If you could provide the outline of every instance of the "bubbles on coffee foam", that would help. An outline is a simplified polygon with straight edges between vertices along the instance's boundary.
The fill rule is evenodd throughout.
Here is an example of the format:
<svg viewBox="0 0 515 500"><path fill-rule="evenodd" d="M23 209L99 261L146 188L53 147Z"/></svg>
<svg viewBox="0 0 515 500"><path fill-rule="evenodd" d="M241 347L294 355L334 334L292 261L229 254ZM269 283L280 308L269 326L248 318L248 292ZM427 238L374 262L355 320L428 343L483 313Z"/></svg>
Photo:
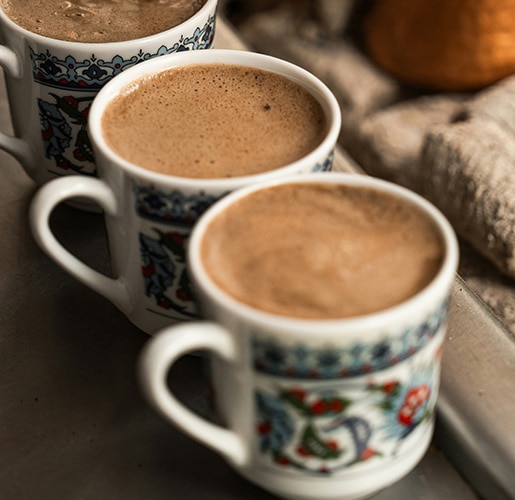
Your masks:
<svg viewBox="0 0 515 500"><path fill-rule="evenodd" d="M41 35L61 40L91 43L114 42L149 36L176 26L198 12L207 0L0 0L3 10L14 22L23 28Z"/></svg>
<svg viewBox="0 0 515 500"><path fill-rule="evenodd" d="M84 16L95 15L95 11L93 10L96 5L92 6L88 6L82 5L91 3L96 4L96 2L90 2L79 0L73 1L66 1L64 4L63 13L66 17L73 18L83 18Z"/></svg>
<svg viewBox="0 0 515 500"><path fill-rule="evenodd" d="M136 0L104 0L103 2L98 0L66 0L63 4L63 13L66 17L73 18L73 17L82 18L85 16L96 16L104 4L109 3L116 5L124 4L124 9L128 10L132 8L137 8L138 5L144 1Z"/></svg>
<svg viewBox="0 0 515 500"><path fill-rule="evenodd" d="M71 18L75 17L80 19L86 16L94 16L99 14L100 10L108 4L122 8L123 8L123 12L136 12L147 4L153 3L165 6L170 4L170 8L182 9L184 2L179 2L176 0L93 0L67 0L63 2L63 12L65 16ZM190 2L194 4L202 5L202 2Z"/></svg>

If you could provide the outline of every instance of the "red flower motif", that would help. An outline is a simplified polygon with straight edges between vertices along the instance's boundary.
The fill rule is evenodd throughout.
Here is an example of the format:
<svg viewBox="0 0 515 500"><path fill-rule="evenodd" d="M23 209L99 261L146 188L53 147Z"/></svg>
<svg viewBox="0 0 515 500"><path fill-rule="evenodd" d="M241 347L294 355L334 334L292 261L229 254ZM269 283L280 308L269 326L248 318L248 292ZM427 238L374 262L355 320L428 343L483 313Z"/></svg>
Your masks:
<svg viewBox="0 0 515 500"><path fill-rule="evenodd" d="M66 96L62 99L66 102L71 106L76 109L78 109L79 103L75 97L71 96Z"/></svg>
<svg viewBox="0 0 515 500"><path fill-rule="evenodd" d="M337 449L338 451L338 442L334 440L327 440L326 442L325 440L325 445L332 450L336 451Z"/></svg>
<svg viewBox="0 0 515 500"><path fill-rule="evenodd" d="M373 457L376 454L374 449L368 447L361 453L360 458L360 460L364 461L369 459Z"/></svg>
<svg viewBox="0 0 515 500"><path fill-rule="evenodd" d="M329 402L329 406L331 411L338 413L342 411L343 409L343 405L342 401L337 399L333 399L333 400Z"/></svg>
<svg viewBox="0 0 515 500"><path fill-rule="evenodd" d="M73 154L74 158L80 161L86 161L87 159L82 153L79 148L75 148L77 149L74 149Z"/></svg>
<svg viewBox="0 0 515 500"><path fill-rule="evenodd" d="M406 426L412 425L411 424L413 420L413 413L414 415L413 409L405 405L399 410L398 415L398 419L400 423Z"/></svg>
<svg viewBox="0 0 515 500"><path fill-rule="evenodd" d="M149 264L148 266L142 266L142 273L144 277L149 277L153 275L155 271L155 268L153 264Z"/></svg>
<svg viewBox="0 0 515 500"><path fill-rule="evenodd" d="M52 127L48 127L47 129L43 130L42 131L42 139L45 141L49 140L53 135L53 132Z"/></svg>
<svg viewBox="0 0 515 500"><path fill-rule="evenodd" d="M185 289L181 287L182 288L178 288L176 292L176 297L180 300L184 302L188 302L192 300L190 296L186 291Z"/></svg>
<svg viewBox="0 0 515 500"><path fill-rule="evenodd" d="M398 411L397 417L400 423L407 426L413 424L413 419L417 411L430 397L430 387L426 384L419 385L421 386L411 388L406 394L402 407Z"/></svg>
<svg viewBox="0 0 515 500"><path fill-rule="evenodd" d="M300 401L302 401L304 400L306 396L306 392L302 389L300 389L296 388L289 391L291 396Z"/></svg>
<svg viewBox="0 0 515 500"><path fill-rule="evenodd" d="M169 299L165 298L160 298L157 305L165 309L169 309L172 307L172 303Z"/></svg>
<svg viewBox="0 0 515 500"><path fill-rule="evenodd" d="M313 414L321 414L325 412L327 408L326 404L323 400L319 400L312 404L310 409Z"/></svg>
<svg viewBox="0 0 515 500"><path fill-rule="evenodd" d="M391 393L398 387L399 383L396 381L390 381L383 384L382 389L382 391L389 394L390 393Z"/></svg>
<svg viewBox="0 0 515 500"><path fill-rule="evenodd" d="M328 400L320 400L316 401L312 404L310 408L312 413L318 415L330 412L339 413L344 409L343 402L338 399L332 399Z"/></svg>
<svg viewBox="0 0 515 500"><path fill-rule="evenodd" d="M275 462L280 465L286 466L290 464L290 460L286 456L282 455L275 457Z"/></svg>
<svg viewBox="0 0 515 500"><path fill-rule="evenodd" d="M62 158L57 161L57 165L58 167L66 170L69 169L70 165L69 161L64 158Z"/></svg>
<svg viewBox="0 0 515 500"><path fill-rule="evenodd" d="M271 431L272 427L272 426L271 422L267 421L259 424L258 423L257 430L260 435L264 435L269 433Z"/></svg>
<svg viewBox="0 0 515 500"><path fill-rule="evenodd" d="M182 245L184 244L184 241L185 239L183 234L175 232L170 232L166 234L168 235L167 236L175 241L177 244Z"/></svg>
<svg viewBox="0 0 515 500"><path fill-rule="evenodd" d="M88 119L91 106L87 106L81 113L81 114L86 120Z"/></svg>
<svg viewBox="0 0 515 500"><path fill-rule="evenodd" d="M301 443L297 448L297 450L296 450L298 454L304 457L307 457L311 455L310 451L305 448Z"/></svg>

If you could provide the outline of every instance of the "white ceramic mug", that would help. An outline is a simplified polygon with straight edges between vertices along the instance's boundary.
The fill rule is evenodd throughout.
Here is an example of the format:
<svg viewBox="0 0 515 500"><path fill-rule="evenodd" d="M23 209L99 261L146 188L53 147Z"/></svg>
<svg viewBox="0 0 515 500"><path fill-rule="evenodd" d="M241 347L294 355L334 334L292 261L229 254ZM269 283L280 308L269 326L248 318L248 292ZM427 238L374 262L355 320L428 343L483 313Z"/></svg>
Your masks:
<svg viewBox="0 0 515 500"><path fill-rule="evenodd" d="M208 210L194 228L190 241L188 265L206 320L168 327L150 339L142 352L138 369L144 393L153 407L182 431L219 453L245 478L280 497L300 499L353 499L371 495L398 480L414 467L426 451L432 438L434 409L439 385L441 349L445 334L447 303L458 260L458 246L453 230L441 213L424 199L401 187L362 175L332 173L325 175L313 174L244 188L229 195ZM245 196L258 190L288 182L330 183L373 188L390 194L420 208L435 225L443 243L443 262L430 284L408 300L382 311L346 319L314 320L274 315L241 303L219 288L206 272L200 250L207 228L216 216ZM211 379L218 415L223 427L202 418L183 405L171 392L167 382L170 368L182 356L197 350L211 353Z"/></svg>
<svg viewBox="0 0 515 500"><path fill-rule="evenodd" d="M268 179L274 179L289 175L330 169L341 124L340 109L337 100L324 83L307 71L286 61L258 53L235 50L212 49L208 51L195 51L156 58L138 65L120 74L102 89L93 103L89 119L91 135L97 159L99 179L71 176L55 180L43 186L34 198L31 209L31 223L36 240L53 259L73 276L110 300L135 324L149 334L168 324L197 317L197 309L189 288L185 267L186 245L192 226L207 207L234 189ZM282 74L303 86L321 103L328 125L324 139L316 148L297 161L271 171L242 177L211 179L192 179L155 173L133 164L114 153L105 142L102 126L102 116L107 105L128 84L146 75L173 67L199 63L224 63L250 66ZM104 209L111 256L115 278L109 278L85 265L60 245L50 230L49 219L52 210L60 202L76 197L85 197L97 203Z"/></svg>
<svg viewBox="0 0 515 500"><path fill-rule="evenodd" d="M96 170L94 157L87 128L87 118L93 99L103 85L115 76L136 64L154 57L186 50L207 49L211 47L214 36L217 0L207 0L204 6L194 15L179 25L163 32L140 39L109 43L84 43L65 41L42 36L24 29L13 22L0 7L0 64L4 70L10 108L15 137L0 132L0 147L15 157L38 185L56 177L68 174L82 174L93 177Z"/></svg>

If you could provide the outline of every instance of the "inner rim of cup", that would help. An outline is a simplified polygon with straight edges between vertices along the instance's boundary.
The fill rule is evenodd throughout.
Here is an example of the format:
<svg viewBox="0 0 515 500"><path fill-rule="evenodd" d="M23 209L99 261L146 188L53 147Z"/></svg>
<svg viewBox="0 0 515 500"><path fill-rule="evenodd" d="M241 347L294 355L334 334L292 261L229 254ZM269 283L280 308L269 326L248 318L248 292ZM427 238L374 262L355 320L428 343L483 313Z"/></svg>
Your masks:
<svg viewBox="0 0 515 500"><path fill-rule="evenodd" d="M457 269L459 251L456 237L453 229L443 214L431 203L417 194L401 186L362 174L334 172L306 174L247 186L227 195L212 206L203 214L193 229L189 244L188 263L195 281L200 282L204 293L221 308L227 308L254 323L274 328L279 327L292 328L300 335L312 336L314 330L322 334L333 334L338 327L364 332L371 328L389 322L392 317L403 316L408 317L411 309L427 302L434 296L445 296L441 291L449 287ZM370 314L339 319L309 319L278 315L257 309L237 300L216 285L207 272L200 256L201 243L207 228L212 220L227 207L242 198L256 191L279 185L299 183L336 183L359 187L367 187L399 197L404 201L417 207L433 221L442 239L444 255L442 264L438 272L428 285L400 304Z"/></svg>
<svg viewBox="0 0 515 500"><path fill-rule="evenodd" d="M339 105L333 94L321 80L306 70L292 63L268 55L240 50L222 49L205 50L179 53L158 57L141 63L119 74L103 87L93 102L88 119L89 132L92 140L107 158L118 165L129 174L151 182L158 182L164 185L173 184L173 186L191 188L208 186L217 189L231 190L252 182L263 181L274 178L280 173L296 171L300 163L317 164L322 150L329 154L336 144L341 125L341 117ZM328 121L328 130L322 142L308 154L298 160L274 170L240 177L196 179L159 173L145 169L121 157L107 145L102 132L102 116L108 104L128 85L142 78L177 67L200 64L223 64L249 66L274 72L286 77L306 89L320 102Z"/></svg>
<svg viewBox="0 0 515 500"><path fill-rule="evenodd" d="M187 19L181 23L166 30L144 37L113 42L82 42L66 40L62 40L45 36L31 31L24 28L15 22L5 13L4 9L0 6L0 18L15 31L19 32L23 36L28 39L32 39L37 42L49 47L53 47L61 50L65 50L75 51L83 48L88 51L95 50L122 50L128 43L136 43L145 44L163 36L173 37L175 33L180 34L185 30L185 25L197 23L197 17L205 17L206 11L210 10L217 5L218 0L206 0L206 2L200 9Z"/></svg>

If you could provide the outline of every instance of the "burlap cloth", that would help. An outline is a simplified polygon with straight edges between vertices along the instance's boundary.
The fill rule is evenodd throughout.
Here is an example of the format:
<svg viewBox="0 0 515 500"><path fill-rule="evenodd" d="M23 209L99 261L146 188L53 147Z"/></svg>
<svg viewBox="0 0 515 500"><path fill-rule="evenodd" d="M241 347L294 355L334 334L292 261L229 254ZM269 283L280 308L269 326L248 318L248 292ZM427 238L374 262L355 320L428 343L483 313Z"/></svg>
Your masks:
<svg viewBox="0 0 515 500"><path fill-rule="evenodd" d="M340 143L347 152L368 174L394 181L421 193L441 209L455 227L461 242L461 260L459 274L515 335L515 75L478 92L459 94L432 93L406 87L377 67L368 57L360 42L360 27L368 3L360 0L222 0L221 7L226 16L253 49L287 59L308 69L325 81L338 97L343 111L343 123Z"/></svg>

